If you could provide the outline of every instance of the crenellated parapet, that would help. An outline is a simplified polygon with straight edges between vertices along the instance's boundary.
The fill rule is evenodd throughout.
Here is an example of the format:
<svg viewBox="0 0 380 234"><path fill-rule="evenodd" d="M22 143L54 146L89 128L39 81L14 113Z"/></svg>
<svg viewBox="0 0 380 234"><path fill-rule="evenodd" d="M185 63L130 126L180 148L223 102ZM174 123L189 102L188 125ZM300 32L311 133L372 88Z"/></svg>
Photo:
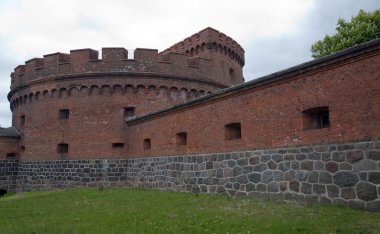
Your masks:
<svg viewBox="0 0 380 234"><path fill-rule="evenodd" d="M100 60L98 51L91 49L87 49L71 50L69 54L63 53L57 53L44 55L43 58L36 58L26 61L24 65L19 65L11 75L11 91L24 86L33 81L62 78L69 79L70 77L93 76L119 76L123 75L128 76L174 77L183 78L207 82L221 88L226 86L219 83L210 71L211 64L209 60L202 58L193 58L185 54L172 52L163 54L153 49L139 49L134 50L134 59L128 59L128 55L129 51L124 48L102 48L102 57Z"/></svg>
<svg viewBox="0 0 380 234"><path fill-rule="evenodd" d="M227 35L212 28L209 27L175 44L161 53L175 52L184 53L194 57L196 57L203 53L206 50L210 50L218 52L228 57L232 60L236 62L242 67L245 63L244 54L244 50L237 42Z"/></svg>

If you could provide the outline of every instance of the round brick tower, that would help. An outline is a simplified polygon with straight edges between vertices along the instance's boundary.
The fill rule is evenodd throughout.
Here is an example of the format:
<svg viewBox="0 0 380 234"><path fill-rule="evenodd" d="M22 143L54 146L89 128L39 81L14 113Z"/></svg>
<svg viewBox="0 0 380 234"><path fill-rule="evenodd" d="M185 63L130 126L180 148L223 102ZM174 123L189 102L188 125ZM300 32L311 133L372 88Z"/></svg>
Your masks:
<svg viewBox="0 0 380 234"><path fill-rule="evenodd" d="M244 52L237 43L213 29L208 28L190 37L195 39L194 44L189 43L179 50L169 49L161 53L151 49L136 49L132 60L125 48L102 48L102 59L99 59L98 51L90 49L71 50L70 54L58 53L45 55L41 58L34 58L17 67L11 75L11 90L8 95L12 112L12 125L22 133L20 144L20 157L25 160L47 159L45 160L93 158L124 158L128 156L128 140L129 136L125 120L189 100L205 94L243 82L242 69L244 62ZM220 38L221 44L215 44Z"/></svg>

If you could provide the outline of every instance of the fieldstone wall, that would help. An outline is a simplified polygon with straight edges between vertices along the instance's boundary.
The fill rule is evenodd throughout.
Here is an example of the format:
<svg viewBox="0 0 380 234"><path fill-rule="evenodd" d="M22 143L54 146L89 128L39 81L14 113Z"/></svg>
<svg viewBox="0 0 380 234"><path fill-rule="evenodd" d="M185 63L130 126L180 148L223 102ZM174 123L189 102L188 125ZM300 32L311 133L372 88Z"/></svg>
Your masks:
<svg viewBox="0 0 380 234"><path fill-rule="evenodd" d="M17 178L19 165L19 161L17 160L0 160L0 190L5 190L8 192L16 192L17 188Z"/></svg>
<svg viewBox="0 0 380 234"><path fill-rule="evenodd" d="M199 193L224 194L228 196L251 197L265 199L276 199L312 203L339 204L374 211L380 211L380 141L320 145L291 148L287 148L226 153L130 159L78 160L44 161L20 161L17 176L18 189L22 191L47 190L74 187L114 187L118 186L141 187L158 189ZM1 170L9 172L13 171L18 162L8 162L4 167L10 166L9 170Z"/></svg>
<svg viewBox="0 0 380 234"><path fill-rule="evenodd" d="M128 160L128 178L129 186L154 188L197 193L207 193L224 194L228 196L251 197L265 199L274 199L313 203L336 204L374 211L380 211L380 141L375 142L362 142L342 144L318 145L307 147L277 149L215 154L137 159Z"/></svg>

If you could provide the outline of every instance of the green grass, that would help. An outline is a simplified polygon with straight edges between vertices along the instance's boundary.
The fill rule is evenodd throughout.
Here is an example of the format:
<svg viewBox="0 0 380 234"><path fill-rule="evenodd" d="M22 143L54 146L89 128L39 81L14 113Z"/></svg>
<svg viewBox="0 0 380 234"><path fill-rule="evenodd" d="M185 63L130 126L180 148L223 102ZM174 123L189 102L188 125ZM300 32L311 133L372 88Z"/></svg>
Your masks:
<svg viewBox="0 0 380 234"><path fill-rule="evenodd" d="M0 233L44 233L48 234L55 233L364 233L380 233L380 214L361 211L344 207L313 205L288 204L283 202L266 202L254 200L229 198L222 196L218 196L156 191L139 189L106 189L102 191L95 189L77 189L64 191L48 192L38 192L15 194L0 198Z"/></svg>

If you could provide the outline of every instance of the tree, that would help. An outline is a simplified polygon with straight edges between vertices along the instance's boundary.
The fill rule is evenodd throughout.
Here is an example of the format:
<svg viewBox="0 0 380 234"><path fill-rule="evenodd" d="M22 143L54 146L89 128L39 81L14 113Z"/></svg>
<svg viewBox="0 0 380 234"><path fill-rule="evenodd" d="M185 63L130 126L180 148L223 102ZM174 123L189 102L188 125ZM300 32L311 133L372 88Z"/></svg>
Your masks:
<svg viewBox="0 0 380 234"><path fill-rule="evenodd" d="M373 12L367 12L360 10L357 16L351 18L351 22L347 22L343 19L338 20L336 29L337 33L332 36L326 35L323 40L318 41L312 45L311 50L313 58L319 58L331 54L335 53L339 51L370 40L380 37L380 9Z"/></svg>

